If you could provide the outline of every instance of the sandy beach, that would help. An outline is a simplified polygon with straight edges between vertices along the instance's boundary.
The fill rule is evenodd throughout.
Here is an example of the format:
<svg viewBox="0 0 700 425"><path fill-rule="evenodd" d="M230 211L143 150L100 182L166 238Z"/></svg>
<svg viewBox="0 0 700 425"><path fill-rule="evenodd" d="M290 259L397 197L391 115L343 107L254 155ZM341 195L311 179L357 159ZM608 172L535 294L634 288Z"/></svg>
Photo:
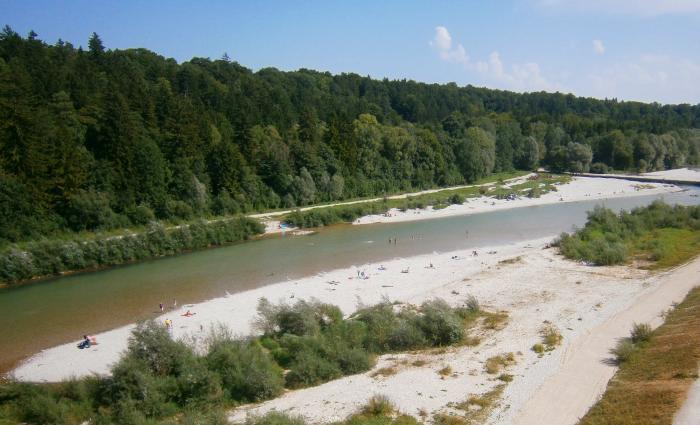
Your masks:
<svg viewBox="0 0 700 425"><path fill-rule="evenodd" d="M302 415L315 424L341 420L356 411L374 394L387 395L402 412L417 416L451 412L450 404L464 401L468 396L486 393L503 383L483 370L486 358L512 352L518 362L504 371L515 378L506 387L488 422L496 424L530 424L541 423L574 424L604 390L616 367L604 362L617 339L626 335L633 322L661 323L659 314L684 297L685 293L699 283L700 259L676 270L656 274L628 267L593 267L565 260L548 246L554 236L508 245L478 248L478 257L469 250L437 253L339 269L296 280L290 280L165 312L157 321L173 320L173 336L198 343L217 324L227 325L239 336L251 335L258 300L263 297L277 303L313 298L338 305L347 316L361 305L371 305L386 299L402 303L419 304L427 299L442 298L454 305L462 305L470 294L477 297L485 310L508 312L509 318L504 329L482 332L480 345L472 347L454 347L441 352L404 353L381 356L372 372L342 378L317 387L287 392L279 398L259 404L240 407L231 413L231 420L240 421L248 415L280 410ZM77 350L77 341L41 351L12 371L17 380L47 382L95 374L106 374L125 348L133 324L96 335L99 344L87 350ZM437 211L426 210L360 218L359 223L423 219L548 203L672 192L681 188L658 184L639 188L637 183L615 179L574 178L572 182L538 199L523 198L512 201L478 200ZM545 324L556 326L564 337L562 345L540 357L531 350ZM398 370L392 376L375 376L373 371L390 365ZM436 371L450 365L453 374L443 378ZM364 271L369 279L358 279L358 272ZM411 366L418 359L426 363L421 366ZM188 310L195 314L189 318L182 315ZM569 384L576 378L575 388Z"/></svg>
<svg viewBox="0 0 700 425"><path fill-rule="evenodd" d="M568 202L583 201L668 193L683 190L677 186L658 183L642 183L621 179L603 179L588 177L572 177L572 182L557 186L557 190L545 194L538 198L528 198L524 192L521 197L514 200L494 199L487 195L470 199L462 205L451 205L442 209L434 210L431 206L424 209L412 209L404 211L393 209L386 214L368 215L356 220L353 224L358 225L376 223L389 223L441 218L503 210L513 208ZM522 179L516 179L505 185L512 186L521 183Z"/></svg>
<svg viewBox="0 0 700 425"><path fill-rule="evenodd" d="M416 304L439 296L456 305L463 303L469 294L476 296L488 311L508 311L509 319L504 329L486 335L477 347L451 348L440 354L414 353L381 356L374 370L404 360L422 359L427 363L420 367L404 367L391 377L372 377L372 372L343 378L317 387L289 392L279 398L258 405L241 407L230 418L237 421L252 413L261 413L274 409L301 414L313 422L332 422L351 414L373 394L386 394L401 410L409 414L449 412L448 403L463 401L470 394L483 394L501 383L484 371L484 362L491 356L511 352L516 354L517 364L506 369L515 378L506 388L499 406L492 414L491 423L531 423L526 412L544 414L559 405L567 406L558 423L575 423L567 419L582 415L604 388L615 367L601 364L616 340L627 333L633 321L658 321L658 315L698 283L694 275L700 267L700 262L663 274L652 275L648 272L626 267L591 267L564 260L551 248L545 248L551 237L523 243L480 249L477 257L470 250L393 260L383 264L386 270L379 270L380 264L368 264L293 281L285 282L194 305L186 305L159 318L171 318L175 324L175 337L201 338L213 323L224 323L240 335L249 335L257 301L261 296L277 302L313 298L339 305L345 314L353 312L359 304L373 304L386 297L393 301ZM73 343L45 350L15 370L17 379L32 381L52 381L95 373L105 373L125 347L131 325L96 336L100 344L88 350L78 350ZM539 332L545 321L557 326L564 337L563 345L541 357L529 349L540 340ZM581 397L559 404L548 402L540 406L540 399L549 400L570 383L567 378L569 369L586 374L591 382L578 389ZM581 350L583 341L593 336L598 338L592 349ZM443 379L436 371L448 365L453 369L453 375ZM365 280L357 279L357 270L366 272L371 278ZM197 314L192 317L181 316L187 309ZM409 267L410 273L400 272Z"/></svg>

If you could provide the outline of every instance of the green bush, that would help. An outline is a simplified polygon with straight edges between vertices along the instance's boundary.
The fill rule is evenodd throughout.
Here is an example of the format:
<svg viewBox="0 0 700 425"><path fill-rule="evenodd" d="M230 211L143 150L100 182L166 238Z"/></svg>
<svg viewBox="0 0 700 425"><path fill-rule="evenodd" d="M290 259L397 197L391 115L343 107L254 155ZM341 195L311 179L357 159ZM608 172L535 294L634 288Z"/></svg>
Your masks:
<svg viewBox="0 0 700 425"><path fill-rule="evenodd" d="M527 194L528 198L540 198L542 194L542 191L539 185L530 189Z"/></svg>
<svg viewBox="0 0 700 425"><path fill-rule="evenodd" d="M643 323L634 323L630 334L630 338L632 342L636 344L649 341L651 338L653 330L649 324Z"/></svg>
<svg viewBox="0 0 700 425"><path fill-rule="evenodd" d="M536 353L541 355L542 354L545 352L545 347L544 345L540 343L537 343L533 345L532 350Z"/></svg>
<svg viewBox="0 0 700 425"><path fill-rule="evenodd" d="M610 171L609 170L608 166L604 163L600 162L596 162L590 165L590 171L591 173L600 174L606 174Z"/></svg>
<svg viewBox="0 0 700 425"><path fill-rule="evenodd" d="M629 212L623 211L617 214L605 208L597 207L588 214L588 219L584 228L576 230L573 234L562 234L554 244L559 247L561 253L568 258L591 263L597 265L611 265L624 263L634 251L641 249L648 251L652 260L660 260L668 254L668 249L657 241L658 229L685 229L695 231L700 230L700 206L669 206L657 200L646 207L637 208ZM642 243L643 236L649 239Z"/></svg>
<svg viewBox="0 0 700 425"><path fill-rule="evenodd" d="M281 369L261 346L256 343L223 339L215 342L210 347L206 359L206 363L209 369L214 372L220 377L223 389L230 400L252 402L272 398L280 394L283 390L284 381Z"/></svg>
<svg viewBox="0 0 700 425"><path fill-rule="evenodd" d="M619 341L615 347L611 350L611 354L615 355L615 358L618 363L622 363L629 360L632 355L638 350L638 347L629 339L626 338Z"/></svg>
<svg viewBox="0 0 700 425"><path fill-rule="evenodd" d="M443 299L424 302L421 306L422 315L418 316L418 327L421 328L427 340L431 345L436 346L448 345L456 343L462 340L465 334L464 324L462 319Z"/></svg>
<svg viewBox="0 0 700 425"><path fill-rule="evenodd" d="M380 353L391 349L390 339L394 329L398 324L398 319L391 304L385 302L374 306L358 310L352 318L363 323L367 329L366 339L364 343L365 347L372 352Z"/></svg>
<svg viewBox="0 0 700 425"><path fill-rule="evenodd" d="M310 301L300 300L291 306L286 304L273 305L263 297L258 304L258 317L255 323L256 328L267 334L291 334L299 336L317 334L323 329L338 323L342 320L342 312L335 306L319 302L314 300Z"/></svg>
<svg viewBox="0 0 700 425"><path fill-rule="evenodd" d="M375 355L392 350L417 348L455 343L463 339L465 322L477 316L467 308L452 308L442 300L428 301L419 307L396 308L388 302L361 309L352 318L344 319L338 307L314 301L300 301L292 305L273 305L265 300L260 300L258 326L270 332L258 338L237 341L225 327L215 330L205 341L205 354L197 354L192 346L171 339L164 327L152 321L140 322L133 331L123 357L113 366L109 377L92 377L51 385L22 384L13 382L0 385L0 415L19 421L34 423L148 424L165 423L220 424L226 422L221 408L226 405L269 399L281 394L285 387L298 388L319 384L346 375L367 371L373 366ZM385 417L383 403L378 399L369 404L368 410L351 418L347 424L416 424L407 417ZM288 417L266 416L254 423L287 423ZM196 229L191 237L198 238ZM289 369L284 376L282 367Z"/></svg>
<svg viewBox="0 0 700 425"><path fill-rule="evenodd" d="M290 370L286 376L286 384L291 388L300 388L319 384L330 380L339 378L343 375L339 365L329 360L316 351L309 349L304 349L296 354L292 363L290 366Z"/></svg>
<svg viewBox="0 0 700 425"><path fill-rule="evenodd" d="M388 339L388 345L391 350L407 350L430 345L422 329L420 329L416 320L404 320L394 327Z"/></svg>

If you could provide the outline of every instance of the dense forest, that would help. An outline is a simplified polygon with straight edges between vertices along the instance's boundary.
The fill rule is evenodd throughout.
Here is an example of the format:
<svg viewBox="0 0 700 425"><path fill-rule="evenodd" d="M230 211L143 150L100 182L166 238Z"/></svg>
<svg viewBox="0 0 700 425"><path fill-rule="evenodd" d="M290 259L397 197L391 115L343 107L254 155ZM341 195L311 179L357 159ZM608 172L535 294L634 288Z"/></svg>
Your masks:
<svg viewBox="0 0 700 425"><path fill-rule="evenodd" d="M183 220L441 186L473 181L490 173L543 166L555 171L657 170L700 162L700 107L597 100L556 93L517 93L451 84L427 84L404 80L378 80L353 74L335 75L303 69L291 73L268 68L253 72L224 56L218 60L196 58L181 64L144 49L109 50L95 33L85 49L60 40L50 46L31 31L25 38L6 26L0 34L0 242L17 242L70 231L101 230L149 223L154 220Z"/></svg>

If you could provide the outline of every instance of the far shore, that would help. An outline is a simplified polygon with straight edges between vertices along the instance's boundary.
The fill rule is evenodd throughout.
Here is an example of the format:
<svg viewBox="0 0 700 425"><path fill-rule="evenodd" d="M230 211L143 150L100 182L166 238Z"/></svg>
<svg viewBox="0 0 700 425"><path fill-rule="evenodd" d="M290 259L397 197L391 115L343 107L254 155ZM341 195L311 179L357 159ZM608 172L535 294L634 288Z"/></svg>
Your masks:
<svg viewBox="0 0 700 425"><path fill-rule="evenodd" d="M423 209L411 209L403 211L395 208L381 214L363 216L352 223L354 225L361 225L379 223L391 223L433 219L482 213L524 207L553 204L563 202L574 202L590 200L597 200L678 192L685 189L675 185L659 183L643 183L622 179L601 179L590 177L573 176L571 182L557 186L557 191L547 193L538 198L528 198L526 192L513 200L495 199L486 194L482 196L468 199L465 203L452 205L436 210L429 206ZM283 213L279 212L273 215L269 214L258 214L251 216L262 220L266 227L265 234L304 232L309 230L292 227L281 227L281 221L275 218ZM504 185L513 186L525 181L532 174L508 180ZM677 173L684 170L694 174L683 176L700 180L700 172L683 169L667 171ZM345 202L333 205L346 205ZM379 201L377 200L361 201L363 202ZM486 184L487 187L494 184Z"/></svg>

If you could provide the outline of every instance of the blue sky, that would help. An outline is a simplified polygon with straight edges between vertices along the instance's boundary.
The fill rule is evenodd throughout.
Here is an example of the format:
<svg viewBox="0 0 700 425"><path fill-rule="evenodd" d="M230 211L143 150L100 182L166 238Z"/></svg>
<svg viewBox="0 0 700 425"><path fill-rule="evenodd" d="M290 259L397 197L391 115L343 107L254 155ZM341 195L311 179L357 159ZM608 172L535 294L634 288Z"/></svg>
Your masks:
<svg viewBox="0 0 700 425"><path fill-rule="evenodd" d="M353 72L378 78L411 79L428 82L451 82L519 91L556 90L587 96L668 103L700 103L700 0L626 0L386 1L200 1L47 1L0 0L1 21L24 35L32 28L45 42L54 43L58 38L85 46L91 32L98 32L108 48L145 47L182 62L194 56L218 58L226 51L233 60L253 69L270 66L285 70L307 68L335 72Z"/></svg>

